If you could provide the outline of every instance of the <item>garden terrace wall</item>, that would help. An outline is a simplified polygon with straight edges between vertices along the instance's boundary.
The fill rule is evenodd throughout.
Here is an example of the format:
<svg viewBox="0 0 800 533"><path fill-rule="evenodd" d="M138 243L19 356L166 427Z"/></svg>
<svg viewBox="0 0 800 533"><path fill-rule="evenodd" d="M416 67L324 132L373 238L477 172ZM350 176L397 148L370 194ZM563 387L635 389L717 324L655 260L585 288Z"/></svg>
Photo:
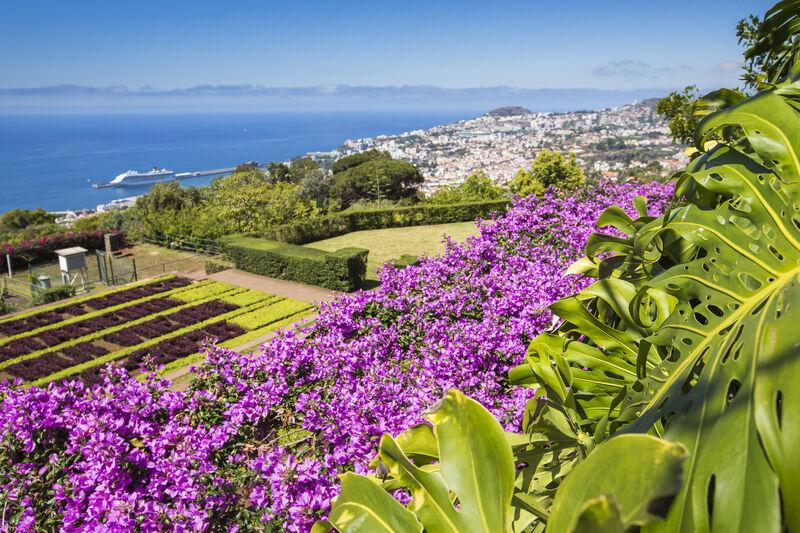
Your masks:
<svg viewBox="0 0 800 533"><path fill-rule="evenodd" d="M479 218L488 218L494 213L504 213L510 205L510 200L494 200L488 201L441 205L424 205L346 212L280 225L259 234L256 236L275 241L300 245L327 239L356 231L388 228L473 221Z"/></svg>
<svg viewBox="0 0 800 533"><path fill-rule="evenodd" d="M331 252L269 240L250 237L227 237L223 241L227 255L239 269L256 274L277 278L290 280L340 291L353 291L359 287L365 276L368 250L358 248L345 248Z"/></svg>

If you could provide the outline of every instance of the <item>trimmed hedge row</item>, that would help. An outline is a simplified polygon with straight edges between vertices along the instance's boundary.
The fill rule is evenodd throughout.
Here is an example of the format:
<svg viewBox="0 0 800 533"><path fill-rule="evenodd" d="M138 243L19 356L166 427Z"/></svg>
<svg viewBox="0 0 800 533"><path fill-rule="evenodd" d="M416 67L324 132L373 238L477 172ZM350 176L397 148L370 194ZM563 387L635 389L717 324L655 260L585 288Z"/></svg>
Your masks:
<svg viewBox="0 0 800 533"><path fill-rule="evenodd" d="M470 221L480 218L487 218L493 213L506 211L511 202L507 199L442 205L425 204L414 206L338 213L322 217L314 218L277 226L256 235L268 240L301 245L342 235L355 231Z"/></svg>
<svg viewBox="0 0 800 533"><path fill-rule="evenodd" d="M414 266L419 265L421 259L417 256L409 254L403 254L397 259L391 262L398 269L402 269L410 266Z"/></svg>
<svg viewBox="0 0 800 533"><path fill-rule="evenodd" d="M206 275L209 275L227 270L234 267L229 263L216 260L207 260L205 263L205 271Z"/></svg>
<svg viewBox="0 0 800 533"><path fill-rule="evenodd" d="M331 252L252 237L233 236L222 239L228 258L233 261L238 269L257 274L271 277L290 280L340 291L352 291L358 288L365 276L368 250L358 248L345 248Z"/></svg>

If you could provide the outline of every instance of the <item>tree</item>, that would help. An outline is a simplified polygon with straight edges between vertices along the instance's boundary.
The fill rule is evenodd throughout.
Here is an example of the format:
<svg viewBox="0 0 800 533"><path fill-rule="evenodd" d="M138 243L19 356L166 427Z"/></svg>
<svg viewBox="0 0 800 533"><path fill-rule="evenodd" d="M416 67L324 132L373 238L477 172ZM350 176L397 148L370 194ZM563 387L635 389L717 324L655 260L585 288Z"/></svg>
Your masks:
<svg viewBox="0 0 800 533"><path fill-rule="evenodd" d="M360 199L375 200L399 200L405 198L414 198L417 194L417 185L421 184L424 180L418 169L410 163L391 159L377 158L334 174L331 186L331 197L340 201L345 208Z"/></svg>
<svg viewBox="0 0 800 533"><path fill-rule="evenodd" d="M774 6L761 18L752 15L738 22L736 32L740 44L745 45L745 59L743 79L747 88L755 90L769 89L782 80L798 72L797 67L800 56L800 26L798 22L800 10L800 0L783 0Z"/></svg>
<svg viewBox="0 0 800 533"><path fill-rule="evenodd" d="M120 229L124 227L126 220L125 211L115 210L105 212L91 216L79 218L73 223L71 228L76 231L90 231Z"/></svg>
<svg viewBox="0 0 800 533"><path fill-rule="evenodd" d="M292 183L281 183L271 184L255 173L245 172L234 174L217 180L213 183L211 196L203 209L218 225L212 232L218 236L228 233L252 233L271 226L289 222L314 215L316 211L314 204L301 198L299 186Z"/></svg>
<svg viewBox="0 0 800 533"><path fill-rule="evenodd" d="M658 101L656 108L656 112L668 120L668 124L672 138L677 142L686 145L693 143L695 129L697 125L697 119L694 114L694 106L697 99L698 91L696 86L692 85L686 87L680 92L674 91L664 98Z"/></svg>
<svg viewBox="0 0 800 533"><path fill-rule="evenodd" d="M259 171L258 166L254 163L247 162L249 163L245 163L237 165L232 173L239 173L251 171Z"/></svg>
<svg viewBox="0 0 800 533"><path fill-rule="evenodd" d="M524 168L520 168L515 175L510 184L511 190L523 197L532 195L539 196L544 192L545 188L541 182L528 170Z"/></svg>
<svg viewBox="0 0 800 533"><path fill-rule="evenodd" d="M451 204L455 203L488 200L495 200L503 198L506 193L505 188L495 185L492 181L484 172L477 172L468 176L461 184L450 186L441 187L427 199L428 203L437 204Z"/></svg>
<svg viewBox="0 0 800 533"><path fill-rule="evenodd" d="M363 152L343 157L334 162L332 168L332 172L335 174L342 172L367 162L379 159L392 159L390 155L386 152L375 149L371 149Z"/></svg>
<svg viewBox="0 0 800 533"><path fill-rule="evenodd" d="M289 177L292 183L298 184L308 177L310 173L317 171L319 167L311 157L308 156L304 157L296 158L291 161L289 167Z"/></svg>
<svg viewBox="0 0 800 533"><path fill-rule="evenodd" d="M291 181L291 173L288 165L284 163L274 162L270 162L267 167L267 175L270 182L275 183Z"/></svg>
<svg viewBox="0 0 800 533"><path fill-rule="evenodd" d="M125 216L130 222L131 231L134 236L156 233L178 234L189 235L186 223L176 224L177 220L183 217L182 213L193 211L201 205L206 195L202 189L190 187L185 188L175 181L156 183L148 193L138 198L135 204Z"/></svg>
<svg viewBox="0 0 800 533"><path fill-rule="evenodd" d="M308 173L304 179L299 184L301 197L307 200L312 200L316 203L317 207L322 207L326 205L330 196L331 180L329 175L323 170L319 168Z"/></svg>
<svg viewBox="0 0 800 533"><path fill-rule="evenodd" d="M514 178L510 185L512 191L524 196L532 194L540 194L542 190L551 187L564 190L570 190L585 183L584 171L578 164L574 153L570 153L568 160L560 153L544 149L537 154L532 164L530 172L521 169Z"/></svg>
<svg viewBox="0 0 800 533"><path fill-rule="evenodd" d="M0 231L12 231L25 229L32 226L36 226L54 223L56 216L48 212L41 208L35 210L21 209L17 208L4 213L0 219Z"/></svg>

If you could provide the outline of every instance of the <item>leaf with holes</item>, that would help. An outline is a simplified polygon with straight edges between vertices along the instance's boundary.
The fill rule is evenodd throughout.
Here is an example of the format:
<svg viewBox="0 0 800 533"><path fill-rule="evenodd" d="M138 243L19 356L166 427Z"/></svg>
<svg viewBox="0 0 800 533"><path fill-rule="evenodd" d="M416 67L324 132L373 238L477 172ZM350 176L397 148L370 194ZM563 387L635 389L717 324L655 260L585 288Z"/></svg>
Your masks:
<svg viewBox="0 0 800 533"><path fill-rule="evenodd" d="M800 396L795 392L800 378L800 178L800 113L777 93L763 93L708 117L699 125L699 140L711 139L722 128L740 127L745 141L732 146L719 143L696 159L678 181L678 193L685 193L690 200L638 231L632 248L641 255L657 253L664 236L679 237L693 254L683 261L663 252L658 261L665 269L646 283L649 288L666 292L679 303L648 341L657 348L662 360L628 390L618 422L630 421L624 431L643 432L664 423L666 438L688 447L687 480L662 530L777 531L785 524L792 530L800 530Z"/></svg>

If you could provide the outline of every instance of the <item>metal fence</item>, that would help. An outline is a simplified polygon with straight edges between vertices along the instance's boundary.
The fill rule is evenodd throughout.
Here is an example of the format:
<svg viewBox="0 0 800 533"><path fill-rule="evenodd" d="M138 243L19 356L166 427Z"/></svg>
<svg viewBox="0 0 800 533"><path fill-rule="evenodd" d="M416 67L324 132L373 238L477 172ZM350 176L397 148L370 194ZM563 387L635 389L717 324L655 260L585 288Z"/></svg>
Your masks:
<svg viewBox="0 0 800 533"><path fill-rule="evenodd" d="M224 255L224 250L218 241L209 239L161 234L154 234L143 238L144 242L168 248L180 250L205 255Z"/></svg>
<svg viewBox="0 0 800 533"><path fill-rule="evenodd" d="M26 283L20 280L13 278L4 277L0 283L0 300L8 310L29 307L33 302L33 295L30 283Z"/></svg>
<svg viewBox="0 0 800 533"><path fill-rule="evenodd" d="M170 274L185 274L204 270L206 261L223 261L225 251L217 241L191 237L162 235L147 236L143 242L188 253L185 257L163 261L155 264L143 257L141 264L137 264L136 258L109 254L101 250L87 256L85 271L77 279L63 280L58 261L30 265L13 273L13 277L6 275L0 277L0 313L23 309L36 305L40 295L48 289L55 289L67 285L74 287L76 294L93 291L100 286L116 286L143 279Z"/></svg>

